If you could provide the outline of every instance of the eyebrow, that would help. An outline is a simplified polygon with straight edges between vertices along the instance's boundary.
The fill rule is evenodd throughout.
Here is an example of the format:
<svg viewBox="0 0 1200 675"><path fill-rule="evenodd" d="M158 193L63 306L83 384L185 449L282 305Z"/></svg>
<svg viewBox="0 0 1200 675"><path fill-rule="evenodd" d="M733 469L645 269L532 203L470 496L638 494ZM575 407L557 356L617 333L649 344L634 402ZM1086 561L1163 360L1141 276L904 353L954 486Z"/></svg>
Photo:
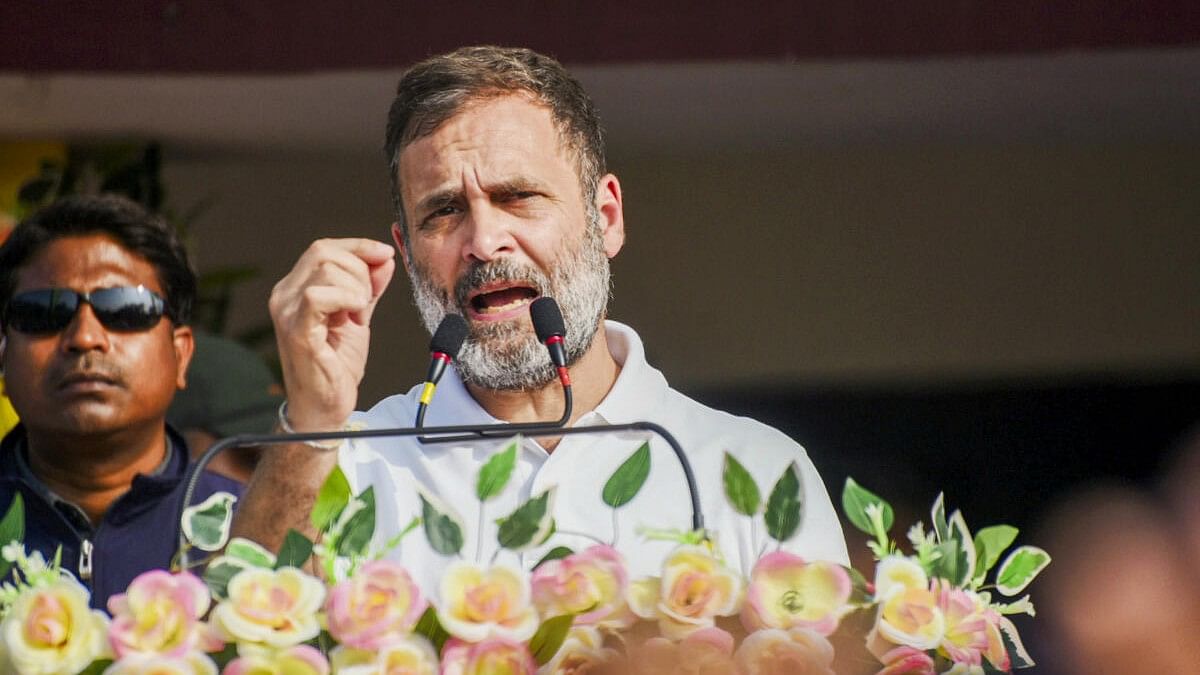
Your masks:
<svg viewBox="0 0 1200 675"><path fill-rule="evenodd" d="M447 188L433 193L420 201L417 205L417 215L431 212L452 204L461 199L462 190L458 188Z"/></svg>
<svg viewBox="0 0 1200 675"><path fill-rule="evenodd" d="M514 177L483 186L484 191L490 195L508 195L527 191L540 192L545 191L538 182L524 177ZM417 214L428 213L458 202L462 199L463 192L461 188L455 187L436 191L420 201L417 206Z"/></svg>

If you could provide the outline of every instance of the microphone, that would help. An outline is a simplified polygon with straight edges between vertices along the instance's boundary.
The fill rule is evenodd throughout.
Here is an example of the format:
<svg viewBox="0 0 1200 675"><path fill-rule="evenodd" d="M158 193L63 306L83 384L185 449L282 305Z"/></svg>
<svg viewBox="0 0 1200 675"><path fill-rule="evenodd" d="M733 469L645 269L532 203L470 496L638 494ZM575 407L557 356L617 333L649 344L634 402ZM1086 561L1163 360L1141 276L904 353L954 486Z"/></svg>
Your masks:
<svg viewBox="0 0 1200 675"><path fill-rule="evenodd" d="M467 438L496 435L479 433L487 428L522 426L521 433L530 437L577 435L623 432L647 432L660 437L670 446L682 469L690 496L693 531L705 531L704 521L696 479L691 465L677 439L662 426L647 420L621 424L604 424L564 428L556 424L496 425L466 425L417 428L393 428L274 434L241 434L222 439L208 448L191 468L178 514L178 522L182 522L183 514L193 500L197 482L205 469L216 455L230 448L272 446L312 441L343 440L369 438L418 436L424 433L467 434ZM189 568L188 545L181 527L178 558L182 569Z"/></svg>
<svg viewBox="0 0 1200 675"><path fill-rule="evenodd" d="M415 425L418 429L423 426L424 417L437 385L449 364L456 358L470 330L465 320L460 314L447 314L440 323L430 341L431 362L422 392L419 398L415 421Z"/></svg>
<svg viewBox="0 0 1200 675"><path fill-rule="evenodd" d="M573 395L564 347L565 323L556 301L549 296L542 296L530 304L530 316L538 340L546 345L552 363L558 374L564 397L564 412L558 420L553 422L505 423L479 426L470 433L445 436L423 436L418 439L423 443L436 443L459 442L484 437L504 437L527 429L538 430L550 427L562 427L569 422L573 409ZM419 407L418 420L423 419L424 410Z"/></svg>
<svg viewBox="0 0 1200 675"><path fill-rule="evenodd" d="M562 315L555 300L550 297L544 296L535 300L530 307L530 315L538 340L546 345L552 362L556 368L560 379L564 387L570 387L570 378L566 363L566 358L564 345L565 325Z"/></svg>

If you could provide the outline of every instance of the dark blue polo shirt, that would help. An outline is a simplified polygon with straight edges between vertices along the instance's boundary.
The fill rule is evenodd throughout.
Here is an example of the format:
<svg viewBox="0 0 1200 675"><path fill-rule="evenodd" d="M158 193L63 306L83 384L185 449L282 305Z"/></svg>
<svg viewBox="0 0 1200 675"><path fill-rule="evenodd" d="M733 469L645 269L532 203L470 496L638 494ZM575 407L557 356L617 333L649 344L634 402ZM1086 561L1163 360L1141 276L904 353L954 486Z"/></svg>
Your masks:
<svg viewBox="0 0 1200 675"><path fill-rule="evenodd" d="M71 572L91 590L91 606L104 610L110 596L124 591L135 576L152 569L168 569L177 551L180 532L179 516L187 477L191 467L185 442L173 428L167 427L168 451L163 463L150 475L139 474L134 477L130 490L113 502L97 526L93 526L79 507L53 494L28 468L24 427L18 425L0 441L0 516L19 490L25 502L25 546L28 551L39 551L50 561L60 545L62 550L62 568ZM206 470L199 478L192 504L201 502L215 492L224 491L240 497L243 489L240 483Z"/></svg>

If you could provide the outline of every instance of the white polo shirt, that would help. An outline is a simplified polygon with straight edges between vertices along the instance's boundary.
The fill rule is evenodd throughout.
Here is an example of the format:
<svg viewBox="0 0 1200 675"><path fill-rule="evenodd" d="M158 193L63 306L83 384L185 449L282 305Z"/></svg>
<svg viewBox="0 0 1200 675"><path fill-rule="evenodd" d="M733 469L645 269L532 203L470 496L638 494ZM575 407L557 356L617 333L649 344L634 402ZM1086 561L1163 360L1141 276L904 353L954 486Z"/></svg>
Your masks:
<svg viewBox="0 0 1200 675"><path fill-rule="evenodd" d="M344 445L338 460L356 493L373 484L377 503L376 545L381 545L422 512L415 484L419 483L456 510L465 528L462 558L486 564L494 558L530 569L551 547L566 546L577 551L596 543L579 532L618 546L634 577L661 573L660 564L675 543L646 540L637 533L642 528L689 530L691 525L690 499L683 471L670 447L657 436L566 435L550 454L531 438L524 439L511 480L504 491L481 506L475 496L476 477L482 464L508 441L487 440L462 444L421 444L414 437L373 439ZM804 505L800 527L784 548L804 557L848 564L848 554L840 525L822 481L802 447L777 430L750 419L711 409L670 388L661 372L647 364L641 339L629 326L608 320L605 326L610 353L622 367L614 387L596 409L583 415L575 426L653 421L676 436L691 462L699 490L706 528L713 532L729 566L747 573L765 546L773 551L760 515L754 524L731 508L725 498L722 479L724 450L733 454L756 480L764 500L789 463L795 461L800 469ZM557 485L554 509L556 532L545 544L523 554L498 549L496 520L505 517L527 499ZM497 423L470 395L453 369L448 369L426 413L425 426ZM649 437L652 461L648 479L634 499L615 512L600 498L605 481ZM420 528L408 534L390 556L405 565L426 592L436 592L439 573L451 559L434 552ZM352 420L371 428L412 427L421 386L385 399L365 413L356 413Z"/></svg>

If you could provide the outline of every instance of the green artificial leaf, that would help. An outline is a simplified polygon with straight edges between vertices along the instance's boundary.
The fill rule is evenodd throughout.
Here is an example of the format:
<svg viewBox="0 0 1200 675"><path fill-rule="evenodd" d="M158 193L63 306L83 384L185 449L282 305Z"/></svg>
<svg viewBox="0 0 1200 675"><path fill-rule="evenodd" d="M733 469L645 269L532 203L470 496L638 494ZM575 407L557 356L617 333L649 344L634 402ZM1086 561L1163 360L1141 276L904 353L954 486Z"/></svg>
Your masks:
<svg viewBox="0 0 1200 675"><path fill-rule="evenodd" d="M1033 667L1035 663L1025 648L1022 642L1016 627L1008 617L1001 617L998 624L1004 646L1010 658L1012 670Z"/></svg>
<svg viewBox="0 0 1200 675"><path fill-rule="evenodd" d="M310 515L311 523L317 531L324 531L336 518L349 502L352 494L352 490L348 480L340 468L335 466L321 486Z"/></svg>
<svg viewBox="0 0 1200 675"><path fill-rule="evenodd" d="M228 598L227 588L231 579L239 573L252 567L245 562L225 556L221 556L209 563L204 571L203 577L214 599L223 600Z"/></svg>
<svg viewBox="0 0 1200 675"><path fill-rule="evenodd" d="M752 517L756 515L761 504L761 497L758 487L753 478L738 460L730 452L725 452L725 459L723 479L725 494L729 502L738 513Z"/></svg>
<svg viewBox="0 0 1200 675"><path fill-rule="evenodd" d="M999 592L1007 596L1013 596L1022 591L1051 561L1049 554L1041 548L1026 545L1015 549L1005 560L1001 565L996 580L996 587Z"/></svg>
<svg viewBox="0 0 1200 675"><path fill-rule="evenodd" d="M432 605L427 608L418 621L413 630L414 633L424 636L434 645L435 649L440 656L442 650L445 643L449 638L449 634L440 623L435 609Z"/></svg>
<svg viewBox="0 0 1200 675"><path fill-rule="evenodd" d="M461 521L453 511L439 500L423 490L418 492L422 503L422 522L425 533L431 547L437 552L446 556L458 554L461 550L464 542L463 529Z"/></svg>
<svg viewBox="0 0 1200 675"><path fill-rule="evenodd" d="M976 565L976 553L972 538L961 512L956 510L949 521L950 535L958 544L956 574L951 580L955 586L962 587L974 577Z"/></svg>
<svg viewBox="0 0 1200 675"><path fill-rule="evenodd" d="M231 540L226 548L224 557L244 562L249 567L254 567L266 569L275 569L276 557L266 549L254 541L238 537Z"/></svg>
<svg viewBox="0 0 1200 675"><path fill-rule="evenodd" d="M302 568L311 556L314 545L312 541L294 529L288 529L275 564L276 569L287 567Z"/></svg>
<svg viewBox="0 0 1200 675"><path fill-rule="evenodd" d="M999 560L1000 556L1015 540L1019 532L1017 528L1002 524L983 528L975 534L974 541L976 553L976 571L975 578L981 581Z"/></svg>
<svg viewBox="0 0 1200 675"><path fill-rule="evenodd" d="M239 656L238 649L238 645L236 641L232 641L225 644L219 651L211 652L206 652L216 665L219 672L223 672L223 669L230 663Z"/></svg>
<svg viewBox="0 0 1200 675"><path fill-rule="evenodd" d="M793 461L784 471L776 483L768 499L764 518L768 535L773 539L782 543L794 535L800 524L802 518L803 502L802 487L800 483L797 463Z"/></svg>
<svg viewBox="0 0 1200 675"><path fill-rule="evenodd" d="M481 469L478 476L476 491L477 498L482 502L487 500L501 493L507 484L516 465L517 451L520 440L519 435L503 450L491 456Z"/></svg>
<svg viewBox="0 0 1200 675"><path fill-rule="evenodd" d="M546 563L555 560L561 559L574 554L574 551L568 547L564 546L557 546L545 554L533 567L534 570Z"/></svg>
<svg viewBox="0 0 1200 675"><path fill-rule="evenodd" d="M497 521L499 526L497 537L500 545L504 548L520 551L540 544L553 527L553 505L555 490L553 487L522 504L508 516Z"/></svg>
<svg viewBox="0 0 1200 675"><path fill-rule="evenodd" d="M957 587L958 581L962 576L966 566L963 558L962 545L958 540L951 538L935 546L935 550L940 554L932 563L931 575L946 580Z"/></svg>
<svg viewBox="0 0 1200 675"><path fill-rule="evenodd" d="M616 470L603 487L602 498L605 503L614 508L618 508L624 505L634 498L645 482L649 474L651 459L649 443L645 442Z"/></svg>
<svg viewBox="0 0 1200 675"><path fill-rule="evenodd" d="M937 540L940 542L946 541L950 535L949 526L945 514L944 497L944 493L939 493L931 509L931 520Z"/></svg>
<svg viewBox="0 0 1200 675"><path fill-rule="evenodd" d="M565 614L552 617L542 622L537 631L531 639L529 644L529 648L538 666L543 666L551 660L561 647L573 623L574 615L570 614Z"/></svg>
<svg viewBox="0 0 1200 675"><path fill-rule="evenodd" d="M0 547L13 542L24 542L24 529L25 519L23 497L19 491L15 491L13 498L4 516L0 521ZM0 556L0 579L6 578L13 565L14 564Z"/></svg>
<svg viewBox="0 0 1200 675"><path fill-rule="evenodd" d="M10 504L0 522L0 545L24 540L25 518L24 501L21 493L16 491Z"/></svg>
<svg viewBox="0 0 1200 675"><path fill-rule="evenodd" d="M374 533L376 516L376 510L373 486L369 486L355 498L364 505L352 514L341 529L338 539L336 549L339 556L347 557L365 554Z"/></svg>
<svg viewBox="0 0 1200 675"><path fill-rule="evenodd" d="M113 664L113 659L109 658L102 658L94 661L78 673L78 675L102 675L108 667Z"/></svg>
<svg viewBox="0 0 1200 675"><path fill-rule="evenodd" d="M873 597L870 591L872 584L864 577L862 573L852 567L843 567L850 577L852 588L851 594L848 603L854 606L867 606L873 604Z"/></svg>
<svg viewBox="0 0 1200 675"><path fill-rule="evenodd" d="M853 478L847 477L842 494L842 505L844 513L854 526L860 530L872 536L878 535L867 512L867 506L875 505L881 510L883 534L887 533L893 525L894 513L890 504L870 491L859 485Z"/></svg>
<svg viewBox="0 0 1200 675"><path fill-rule="evenodd" d="M209 552L220 550L228 540L232 519L233 505L238 499L231 493L220 491L212 494L200 504L190 506L184 510L181 525L185 539L194 547Z"/></svg>

